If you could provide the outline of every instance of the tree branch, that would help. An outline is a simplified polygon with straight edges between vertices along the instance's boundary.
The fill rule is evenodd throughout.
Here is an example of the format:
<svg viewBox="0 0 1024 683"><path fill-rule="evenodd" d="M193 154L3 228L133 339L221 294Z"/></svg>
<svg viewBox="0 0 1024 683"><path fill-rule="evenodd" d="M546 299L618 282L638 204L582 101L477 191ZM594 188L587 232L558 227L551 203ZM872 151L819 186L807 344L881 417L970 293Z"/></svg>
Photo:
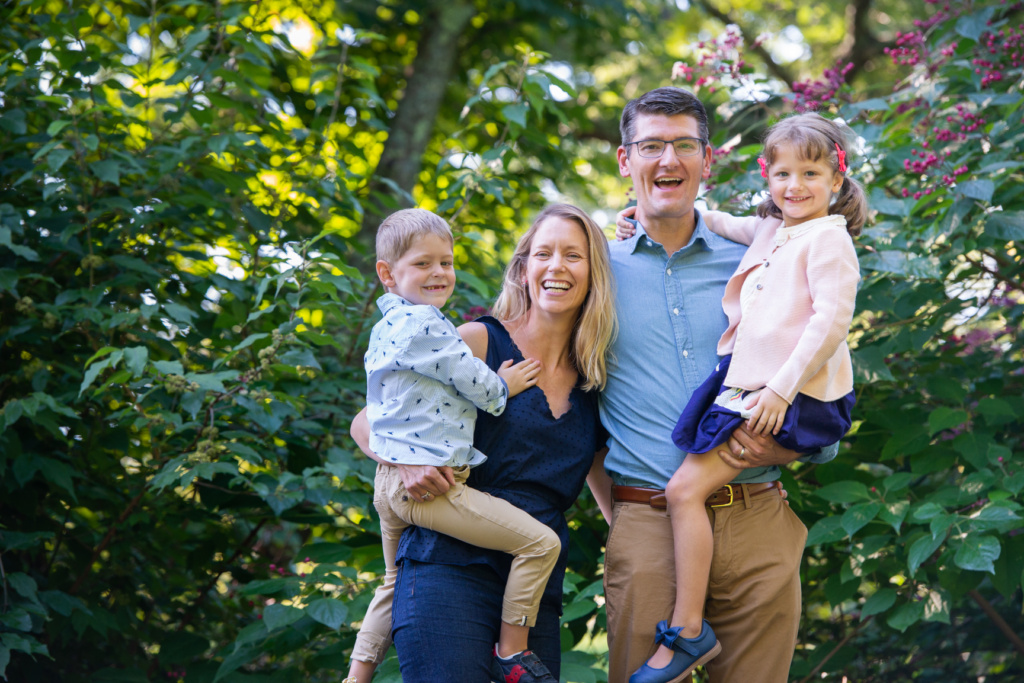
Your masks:
<svg viewBox="0 0 1024 683"><path fill-rule="evenodd" d="M1013 630L1002 617L994 608L976 589L972 589L967 594L976 601L982 610L1019 653L1024 654L1024 640L1017 634Z"/></svg>

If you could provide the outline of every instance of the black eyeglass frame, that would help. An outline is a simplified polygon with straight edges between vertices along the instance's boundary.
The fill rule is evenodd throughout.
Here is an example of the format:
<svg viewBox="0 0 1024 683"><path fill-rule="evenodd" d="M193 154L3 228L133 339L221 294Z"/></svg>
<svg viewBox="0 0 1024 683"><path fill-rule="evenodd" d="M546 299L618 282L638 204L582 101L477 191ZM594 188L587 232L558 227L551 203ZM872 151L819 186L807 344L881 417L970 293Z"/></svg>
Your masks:
<svg viewBox="0 0 1024 683"><path fill-rule="evenodd" d="M698 142L701 146L700 150L692 154L679 154L678 149L675 154L684 158L697 156L702 154L709 142L701 138L691 137L681 137L673 140L647 139L625 143L623 146L628 148L629 145L637 145L637 151L639 156L650 159L659 158L663 155L668 145L672 145L674 149L677 142L686 140ZM639 145L648 142L657 142L663 145L660 152L656 155L650 156L641 153Z"/></svg>

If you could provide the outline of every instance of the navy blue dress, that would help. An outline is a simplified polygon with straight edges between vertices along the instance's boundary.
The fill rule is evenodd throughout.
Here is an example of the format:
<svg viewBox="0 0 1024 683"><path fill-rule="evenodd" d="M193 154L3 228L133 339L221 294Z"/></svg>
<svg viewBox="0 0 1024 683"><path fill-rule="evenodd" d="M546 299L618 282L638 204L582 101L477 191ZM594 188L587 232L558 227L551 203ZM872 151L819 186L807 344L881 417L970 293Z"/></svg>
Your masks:
<svg viewBox="0 0 1024 683"><path fill-rule="evenodd" d="M552 414L543 391L535 386L510 399L500 417L479 412L473 444L489 458L471 471L467 485L509 501L557 531L563 549L543 595L537 625L531 630L530 645L557 678L559 669L560 646L558 630L569 536L565 514L581 491L595 454L607 439L598 417L598 391L585 392L577 386L570 392L570 409L556 420ZM452 680L458 683L486 682L491 653L500 625L501 604L512 555L476 547L434 531L412 526L402 535L396 559L399 565L394 602L393 632L405 683ZM479 319L488 329L487 365L495 370L508 358L518 362L524 359L505 328L494 318L486 316Z"/></svg>

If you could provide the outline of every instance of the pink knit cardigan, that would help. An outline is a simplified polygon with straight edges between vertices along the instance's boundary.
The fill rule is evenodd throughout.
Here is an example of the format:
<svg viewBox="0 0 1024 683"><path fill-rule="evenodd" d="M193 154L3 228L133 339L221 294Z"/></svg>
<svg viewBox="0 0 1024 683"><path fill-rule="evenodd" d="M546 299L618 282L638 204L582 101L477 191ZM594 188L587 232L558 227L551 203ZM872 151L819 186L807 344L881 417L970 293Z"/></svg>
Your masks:
<svg viewBox="0 0 1024 683"><path fill-rule="evenodd" d="M841 215L819 219L805 232L793 235L781 245L776 244L776 231L783 224L779 218L739 218L719 212L702 212L708 227L719 235L750 246L727 285L722 302L730 324L718 343L718 355L733 354L725 385L752 391L767 386L791 403L798 392L822 401L835 401L853 389L852 363L846 340L854 309L857 287L860 276L856 252ZM746 316L741 316L740 291L749 271L763 263L764 269Z"/></svg>

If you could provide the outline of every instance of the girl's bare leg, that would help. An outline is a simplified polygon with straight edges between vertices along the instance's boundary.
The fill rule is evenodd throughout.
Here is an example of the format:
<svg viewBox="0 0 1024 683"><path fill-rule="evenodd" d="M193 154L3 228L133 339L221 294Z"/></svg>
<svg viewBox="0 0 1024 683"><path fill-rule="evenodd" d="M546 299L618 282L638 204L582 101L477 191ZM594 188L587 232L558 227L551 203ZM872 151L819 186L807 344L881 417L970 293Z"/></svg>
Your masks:
<svg viewBox="0 0 1024 683"><path fill-rule="evenodd" d="M723 462L714 450L701 454L688 454L668 484L666 492L673 532L676 579L676 600L670 626L683 626L682 637L693 638L700 635L713 551L713 537L705 506L706 499L716 490L733 480L739 471ZM651 667L662 668L670 663L673 651L660 645L655 654L648 662Z"/></svg>

